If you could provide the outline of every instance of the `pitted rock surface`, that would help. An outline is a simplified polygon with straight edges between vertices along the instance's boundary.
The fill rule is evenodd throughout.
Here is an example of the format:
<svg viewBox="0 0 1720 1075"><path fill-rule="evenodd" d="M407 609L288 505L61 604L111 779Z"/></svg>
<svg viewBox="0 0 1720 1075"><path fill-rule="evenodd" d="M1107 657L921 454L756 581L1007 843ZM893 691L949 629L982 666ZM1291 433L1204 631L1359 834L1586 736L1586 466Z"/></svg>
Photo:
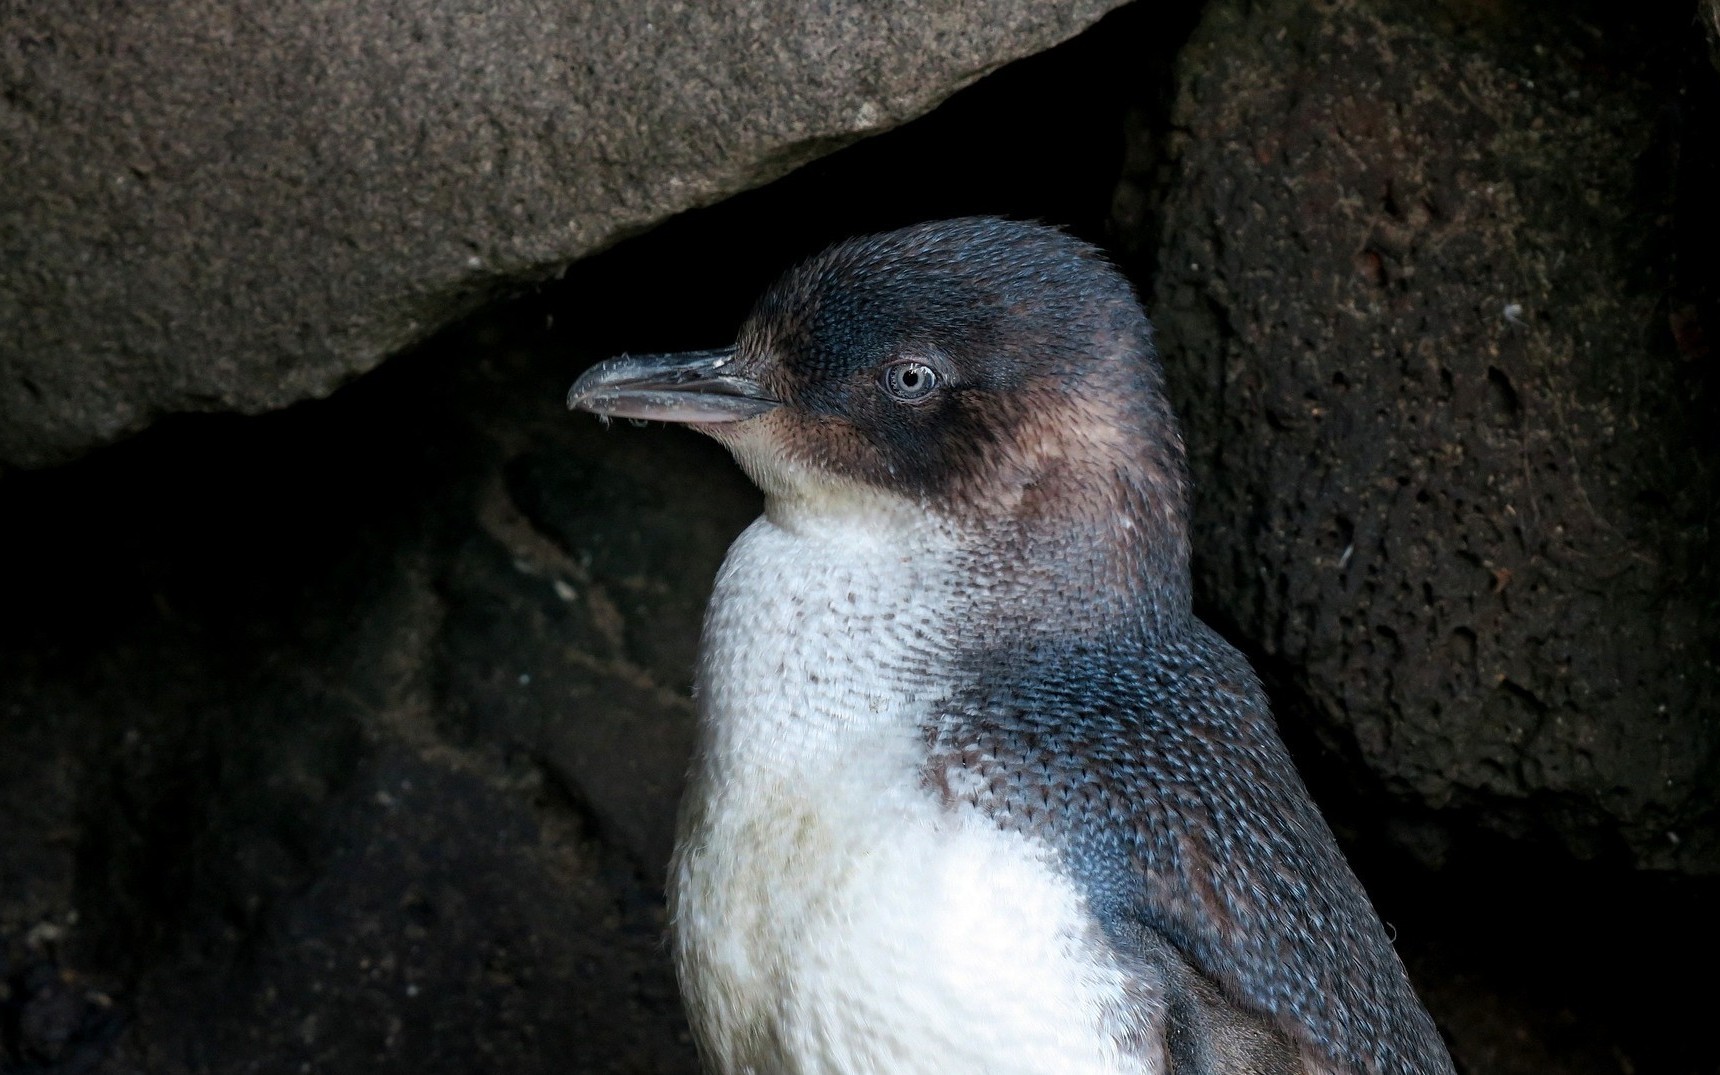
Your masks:
<svg viewBox="0 0 1720 1075"><path fill-rule="evenodd" d="M450 4L425 0L297 5L186 0L116 11L93 0L33 0L0 8L0 418L0 467L57 463L179 410L263 411L326 392L498 293L555 275L564 265L677 213L767 181L843 143L912 118L990 69L1074 35L1116 1L792 4L774 0L606 5L521 0Z"/></svg>
<svg viewBox="0 0 1720 1075"><path fill-rule="evenodd" d="M1720 634L1713 550L1717 495L1714 412L1715 259L1699 237L1712 234L1716 156L1708 136L1716 95L1696 37L1688 54L1657 55L1627 33L1549 17L1518 26L1498 12L1458 20L1406 4L1283 3L1215 3L1178 61L1174 113L1165 138L1141 137L1118 202L1120 225L1138 239L1161 234L1151 303L1196 475L1194 546L1201 589L1305 698L1326 740L1360 761L1406 804L1523 837L1559 839L1580 857L1702 872L1720 870L1711 787L1720 768ZM1134 215L1157 183L1167 193L1162 220ZM1422 850L1437 859L1442 839L1430 827Z"/></svg>

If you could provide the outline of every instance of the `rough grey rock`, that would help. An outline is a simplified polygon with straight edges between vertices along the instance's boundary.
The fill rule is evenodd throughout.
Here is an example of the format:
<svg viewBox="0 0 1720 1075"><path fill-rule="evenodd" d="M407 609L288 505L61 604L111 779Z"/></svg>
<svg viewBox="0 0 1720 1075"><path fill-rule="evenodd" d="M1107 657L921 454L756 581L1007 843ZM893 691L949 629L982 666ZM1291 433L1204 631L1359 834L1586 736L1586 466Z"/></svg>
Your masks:
<svg viewBox="0 0 1720 1075"><path fill-rule="evenodd" d="M1720 771L1720 586L1714 559L1720 497L1712 343L1716 329L1714 88L1697 40L1676 26L1684 51L1656 52L1626 24L1597 26L1553 9L1461 5L1461 19L1425 4L1218 0L1178 59L1174 111L1166 138L1141 137L1118 201L1119 227L1138 238L1161 234L1151 303L1196 471L1196 566L1203 590L1305 700L1323 734L1421 818L1561 841L1580 857L1699 872L1720 870L1714 787ZM1154 188L1168 192L1161 221L1140 215ZM1440 856L1440 828L1413 837L1430 859Z"/></svg>
<svg viewBox="0 0 1720 1075"><path fill-rule="evenodd" d="M842 143L908 119L994 67L1075 34L1118 0L794 4L775 0L601 4L528 0L482 3L425 0L299 5L182 0L120 11L92 0L29 0L0 8L0 465L42 466L143 427L161 414L189 410L262 411L326 392L504 288L518 287L680 211L766 181Z"/></svg>

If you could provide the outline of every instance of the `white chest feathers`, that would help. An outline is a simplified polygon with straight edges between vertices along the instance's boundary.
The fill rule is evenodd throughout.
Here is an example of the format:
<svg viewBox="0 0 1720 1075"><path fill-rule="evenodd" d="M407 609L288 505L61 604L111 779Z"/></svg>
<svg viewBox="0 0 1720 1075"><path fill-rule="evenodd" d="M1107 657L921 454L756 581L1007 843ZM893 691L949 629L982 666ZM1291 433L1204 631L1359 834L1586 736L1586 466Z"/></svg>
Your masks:
<svg viewBox="0 0 1720 1075"><path fill-rule="evenodd" d="M788 530L762 518L737 541L722 569L708 618L700 671L701 747L683 809L670 892L677 965L689 1013L707 1064L721 1074L1147 1073L1160 1067L1129 1054L1118 1041L1142 1014L1130 1012L1123 975L1107 958L1078 892L1053 868L1046 849L973 813L947 809L921 788L920 720L941 693L942 640L963 625L946 622L950 587L935 539L918 543L860 525Z"/></svg>

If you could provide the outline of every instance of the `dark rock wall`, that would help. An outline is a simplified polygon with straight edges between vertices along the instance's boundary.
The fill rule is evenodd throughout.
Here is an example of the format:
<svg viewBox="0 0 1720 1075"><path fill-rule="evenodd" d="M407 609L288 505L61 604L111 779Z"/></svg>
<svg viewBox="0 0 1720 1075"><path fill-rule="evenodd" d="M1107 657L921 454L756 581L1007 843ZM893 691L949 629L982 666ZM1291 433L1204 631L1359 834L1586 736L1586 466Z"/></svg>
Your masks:
<svg viewBox="0 0 1720 1075"><path fill-rule="evenodd" d="M492 331L448 340L416 379L380 376L332 403L251 423L192 422L63 473L8 484L2 510L35 525L6 539L6 622L0 669L9 697L1 764L7 856L0 868L0 934L8 941L0 1056L21 1070L188 1071L691 1071L691 1057L661 941L660 876L691 729L687 674L704 592L729 539L757 510L757 496L714 447L691 437L620 436L564 417L555 364L522 373L522 350Z"/></svg>
<svg viewBox="0 0 1720 1075"><path fill-rule="evenodd" d="M0 467L59 463L179 411L267 410L325 393L488 300L682 212L769 180L846 142L905 122L999 64L1050 46L1088 26L1118 0L952 3L643 0L635 3L406 0L305 5L227 0L177 0L134 7L91 0L13 0L0 8Z"/></svg>
<svg viewBox="0 0 1720 1075"><path fill-rule="evenodd" d="M1419 849L1437 863L1452 825L1562 842L1573 855L1697 872L1720 871L1714 784L1720 773L1720 581L1712 557L1720 490L1713 335L1716 325L1716 89L1698 38L1600 11L1377 3L1215 2L1178 58L1169 126L1140 133L1119 208L1132 235L1153 237L1152 304L1198 481L1195 542L1202 588L1239 632L1282 669L1328 739L1379 780L1386 795L1420 807Z"/></svg>

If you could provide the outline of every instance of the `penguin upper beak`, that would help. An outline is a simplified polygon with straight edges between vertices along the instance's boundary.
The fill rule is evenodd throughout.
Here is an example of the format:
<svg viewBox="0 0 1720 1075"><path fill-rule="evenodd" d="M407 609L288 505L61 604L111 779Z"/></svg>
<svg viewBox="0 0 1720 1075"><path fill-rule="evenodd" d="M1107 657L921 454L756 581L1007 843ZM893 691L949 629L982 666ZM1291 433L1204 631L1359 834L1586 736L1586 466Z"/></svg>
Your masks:
<svg viewBox="0 0 1720 1075"><path fill-rule="evenodd" d="M681 423L706 424L735 422L760 415L781 405L755 381L725 370L735 356L735 347L717 350L644 356L622 356L599 363L578 378L566 396L569 409L583 409L602 416Z"/></svg>

